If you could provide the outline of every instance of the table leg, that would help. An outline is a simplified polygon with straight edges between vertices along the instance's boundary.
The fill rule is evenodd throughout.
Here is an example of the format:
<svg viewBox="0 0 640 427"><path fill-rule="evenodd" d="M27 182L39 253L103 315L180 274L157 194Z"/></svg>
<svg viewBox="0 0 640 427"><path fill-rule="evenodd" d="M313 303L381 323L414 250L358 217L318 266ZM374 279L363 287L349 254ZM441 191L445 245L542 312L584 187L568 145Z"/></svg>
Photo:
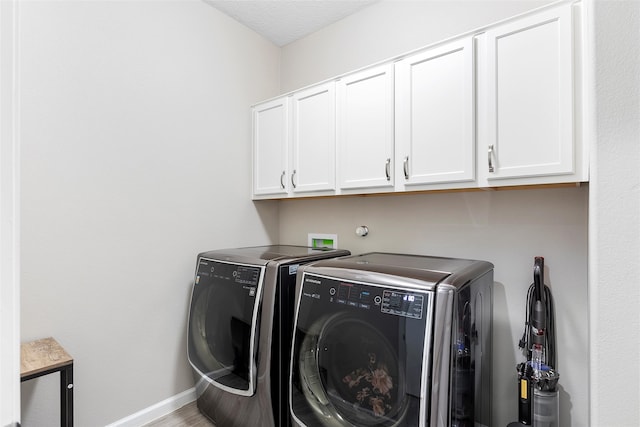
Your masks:
<svg viewBox="0 0 640 427"><path fill-rule="evenodd" d="M60 370L60 384L61 420L61 427L73 427L73 364L72 364Z"/></svg>

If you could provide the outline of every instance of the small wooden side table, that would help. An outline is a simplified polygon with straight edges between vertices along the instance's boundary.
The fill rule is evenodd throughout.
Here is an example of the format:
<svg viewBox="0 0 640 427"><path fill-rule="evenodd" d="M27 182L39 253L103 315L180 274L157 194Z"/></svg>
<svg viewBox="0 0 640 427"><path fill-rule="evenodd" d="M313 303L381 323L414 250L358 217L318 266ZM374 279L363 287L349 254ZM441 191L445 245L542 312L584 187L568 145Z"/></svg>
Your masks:
<svg viewBox="0 0 640 427"><path fill-rule="evenodd" d="M73 427L73 359L55 339L50 337L30 342L21 344L21 382L25 381L55 372L60 372L60 397L61 411L60 416L62 427Z"/></svg>

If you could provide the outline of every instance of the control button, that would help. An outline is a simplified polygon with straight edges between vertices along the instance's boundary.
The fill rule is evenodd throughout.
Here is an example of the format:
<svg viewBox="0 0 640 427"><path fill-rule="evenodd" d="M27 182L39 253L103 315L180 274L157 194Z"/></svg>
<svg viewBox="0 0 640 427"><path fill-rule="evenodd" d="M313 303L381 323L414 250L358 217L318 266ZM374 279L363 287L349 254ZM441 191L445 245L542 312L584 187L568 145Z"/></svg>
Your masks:
<svg viewBox="0 0 640 427"><path fill-rule="evenodd" d="M379 295L376 295L374 298L374 300L375 304L379 305L381 303L382 299Z"/></svg>
<svg viewBox="0 0 640 427"><path fill-rule="evenodd" d="M332 296L336 294L336 290L335 287L331 287L329 292Z"/></svg>

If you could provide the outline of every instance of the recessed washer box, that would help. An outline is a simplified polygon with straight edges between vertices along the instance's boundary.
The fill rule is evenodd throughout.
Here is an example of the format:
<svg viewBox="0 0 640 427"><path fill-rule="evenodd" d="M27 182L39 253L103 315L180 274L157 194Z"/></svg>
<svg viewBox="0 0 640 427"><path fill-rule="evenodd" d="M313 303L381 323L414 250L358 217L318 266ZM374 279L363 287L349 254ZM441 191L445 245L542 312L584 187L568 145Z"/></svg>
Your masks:
<svg viewBox="0 0 640 427"><path fill-rule="evenodd" d="M308 233L308 246L315 248L325 248L338 249L338 238L337 234L330 234L312 233Z"/></svg>

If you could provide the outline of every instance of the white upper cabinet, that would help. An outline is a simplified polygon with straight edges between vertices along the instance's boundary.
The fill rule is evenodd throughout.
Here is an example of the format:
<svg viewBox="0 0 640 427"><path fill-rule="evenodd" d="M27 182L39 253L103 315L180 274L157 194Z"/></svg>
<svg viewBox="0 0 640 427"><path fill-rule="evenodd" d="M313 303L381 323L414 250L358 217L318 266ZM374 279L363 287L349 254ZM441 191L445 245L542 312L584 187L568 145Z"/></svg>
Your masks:
<svg viewBox="0 0 640 427"><path fill-rule="evenodd" d="M591 125L594 108L588 87L593 83L589 69L592 59L584 44L590 29L583 15L581 2L559 2L477 30L292 93L286 96L253 107L254 143L254 195L256 199L537 185L585 182L589 180L588 142L593 136Z"/></svg>
<svg viewBox="0 0 640 427"><path fill-rule="evenodd" d="M253 132L253 190L254 196L269 195L283 195L287 194L288 156L289 133L288 128L289 124L288 97L283 97L257 105L252 108Z"/></svg>
<svg viewBox="0 0 640 427"><path fill-rule="evenodd" d="M576 153L574 105L574 63L575 59L571 4L536 13L490 29L484 35L484 49L480 51L481 73L485 85L481 105L483 109L483 142L480 147L484 159L479 164L491 185L503 185L502 179L536 177L531 183L545 183L544 177L550 177L553 182L563 181L556 176L566 175L566 181L580 181L576 177ZM520 183L529 183L521 178Z"/></svg>
<svg viewBox="0 0 640 427"><path fill-rule="evenodd" d="M292 119L290 184L293 193L299 193L335 190L335 84L333 81L294 93L291 99Z"/></svg>
<svg viewBox="0 0 640 427"><path fill-rule="evenodd" d="M396 63L396 155L397 179L404 184L407 190L416 185L473 181L475 177L474 100L474 69L473 38L468 37L407 57ZM469 184L461 184L457 186L469 186Z"/></svg>
<svg viewBox="0 0 640 427"><path fill-rule="evenodd" d="M337 138L339 174L339 185L341 189L392 188L394 183L393 176L394 138L394 93L393 64L389 63L342 77L336 82L337 110Z"/></svg>

